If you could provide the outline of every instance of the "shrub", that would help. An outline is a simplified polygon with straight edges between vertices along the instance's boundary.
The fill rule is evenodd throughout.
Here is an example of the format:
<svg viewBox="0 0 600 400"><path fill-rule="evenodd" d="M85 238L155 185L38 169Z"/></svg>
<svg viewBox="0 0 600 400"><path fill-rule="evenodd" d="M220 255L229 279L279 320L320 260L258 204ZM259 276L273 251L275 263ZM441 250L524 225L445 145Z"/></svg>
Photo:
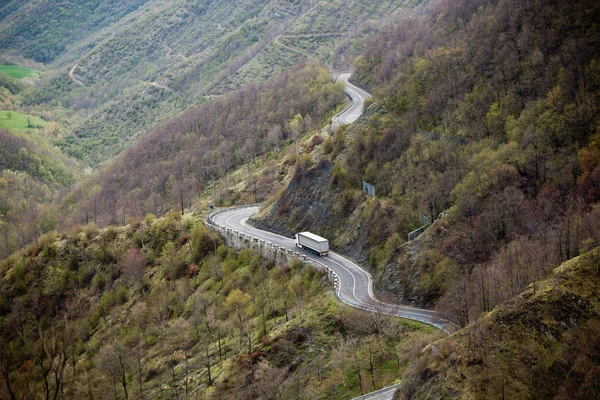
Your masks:
<svg viewBox="0 0 600 400"><path fill-rule="evenodd" d="M183 234L178 238L178 242L179 246L182 246L188 243L190 239L190 236L187 234Z"/></svg>
<svg viewBox="0 0 600 400"><path fill-rule="evenodd" d="M88 239L92 240L93 239L98 235L99 231L98 227L92 222L91 222L84 227L83 226L83 231Z"/></svg>
<svg viewBox="0 0 600 400"><path fill-rule="evenodd" d="M299 344L300 344L305 341L306 337L306 336L303 332L299 331L300 332L296 332L294 336L294 343Z"/></svg>
<svg viewBox="0 0 600 400"><path fill-rule="evenodd" d="M128 217L126 220L126 225L129 225L134 231L138 229L141 225L142 224L142 220L141 218L136 216L137 217Z"/></svg>
<svg viewBox="0 0 600 400"><path fill-rule="evenodd" d="M194 265L189 265L187 269L186 274L189 277L193 277L197 275L199 271L199 270L198 266Z"/></svg>
<svg viewBox="0 0 600 400"><path fill-rule="evenodd" d="M202 225L198 225L192 232L192 246L194 254L194 258L197 262L203 260L206 256L215 252L216 248L221 245L221 239L216 235L209 232L207 228Z"/></svg>
<svg viewBox="0 0 600 400"><path fill-rule="evenodd" d="M251 358L253 363L257 362L258 361L262 358L264 358L265 354L262 349L262 348L259 347L252 353Z"/></svg>
<svg viewBox="0 0 600 400"><path fill-rule="evenodd" d="M348 172L338 163L336 163L333 168L332 177L330 181L330 188L334 188L337 189L342 190L348 187L349 185Z"/></svg>
<svg viewBox="0 0 600 400"><path fill-rule="evenodd" d="M125 286L120 285L117 289L116 289L114 297L115 301L118 305L121 305L127 302L129 295L128 291Z"/></svg>
<svg viewBox="0 0 600 400"><path fill-rule="evenodd" d="M150 225L157 219L156 215L150 213L146 215L144 219L144 223L149 226Z"/></svg>
<svg viewBox="0 0 600 400"><path fill-rule="evenodd" d="M310 155L303 155L298 158L293 178L293 182L301 182L313 165L312 159Z"/></svg>
<svg viewBox="0 0 600 400"><path fill-rule="evenodd" d="M317 134L312 137L311 144L312 147L315 147L323 143L324 141L321 135Z"/></svg>
<svg viewBox="0 0 600 400"><path fill-rule="evenodd" d="M333 139L330 137L328 137L325 141L323 146L323 150L325 154L329 154L333 151L334 147Z"/></svg>

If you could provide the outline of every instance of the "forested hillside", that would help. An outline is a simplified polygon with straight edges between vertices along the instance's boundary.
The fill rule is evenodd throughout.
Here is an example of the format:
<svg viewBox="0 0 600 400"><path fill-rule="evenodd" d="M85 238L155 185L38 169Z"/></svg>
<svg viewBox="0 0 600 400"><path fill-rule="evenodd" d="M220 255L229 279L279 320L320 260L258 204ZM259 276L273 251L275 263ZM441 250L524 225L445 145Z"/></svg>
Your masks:
<svg viewBox="0 0 600 400"><path fill-rule="evenodd" d="M595 18L599 11L597 2L504 1L434 2L426 17L410 18L382 35L375 36L357 63L357 82L373 89L376 101L360 124L338 131L329 149L331 165L320 163L290 186L255 222L287 234L308 228L332 239L335 247L352 253L375 273L378 290L388 292L400 300L438 307L461 326L524 289L561 262L579 254L584 241L598 243L599 127L600 64L598 59L600 38ZM422 225L419 214L435 219L443 215L420 239L404 245L408 233ZM377 197L372 199L360 192L361 179L375 185Z"/></svg>
<svg viewBox="0 0 600 400"><path fill-rule="evenodd" d="M47 125L41 119L12 112L0 112L0 231L2 246L0 246L0 258L5 258L17 249L25 246L41 234L57 227L58 219L52 204L58 191L65 190L77 180L80 175L75 162L62 155L60 151L52 146L48 137L57 125L53 123ZM34 127L39 124L40 129Z"/></svg>
<svg viewBox="0 0 600 400"><path fill-rule="evenodd" d="M97 1L13 0L0 4L0 375L0 399L67 398L347 399L402 380L396 398L598 398L600 237L600 5L595 0L382 0L255 0L239 1L183 0ZM249 223L290 236L305 229L328 238L333 250L345 254L370 272L377 298L435 310L458 330L448 337L430 327L346 308L331 292L325 275L299 261L277 266L250 250L234 251L202 223L208 208L263 202L263 208ZM333 82L334 71L354 67L353 81L374 94L362 118L332 132L328 123L347 103L342 84ZM372 198L361 189L362 181L375 187Z"/></svg>
<svg viewBox="0 0 600 400"><path fill-rule="evenodd" d="M334 83L327 72L314 63L298 66L260 86L252 85L231 94L213 99L170 120L147 134L118 157L103 171L77 185L62 203L63 212L75 223L86 223L91 220L100 225L115 223L124 224L128 216L139 216L149 212L160 214L170 209L189 209L191 202L208 184L246 163L250 169L255 167L256 158L274 148L290 144L307 130L323 125L337 107L343 103L344 96L342 88ZM290 124L297 115L301 119L301 124ZM268 185L268 182L256 182L255 185Z"/></svg>
<svg viewBox="0 0 600 400"><path fill-rule="evenodd" d="M173 129L174 123L160 124L207 100L243 87L250 82L264 82L306 59L316 59L335 67L348 66L372 33L392 23L394 16L410 12L419 2L392 0L366 5L356 2L270 1L217 2L209 1L141 1L119 4L109 1L63 4L52 0L26 1L14 0L0 5L0 127L13 131L3 137L2 151L10 156L3 160L2 170L25 173L19 179L31 180L45 195L23 200L22 184L6 184L3 190L4 205L1 220L12 232L6 236L3 257L47 228L94 220L104 223L125 221L123 216L151 210L160 214L174 205L175 179L185 187L185 199L222 173L247 161L247 156L238 153L240 142L249 134L259 141L257 155L273 144L290 138L289 123L297 113L309 118L302 124L301 131L324 121L324 117L340 104L341 97L322 100L299 89L290 93L306 97L302 106L282 105L282 112L269 115L275 103L265 103L262 108L244 108L244 114L218 123L218 136L228 137L232 128L240 141L220 146L229 152L217 167L209 163L219 158L214 155L203 160L202 172L187 170L195 167L195 161L180 161L163 169L169 175L147 179L155 183L145 183L133 174L120 172L119 183L105 173L78 186L66 197L60 210L51 205L80 177L92 172L87 168L119 170L125 163L123 158L111 165L113 158L150 131L155 138L166 129ZM38 229L33 215L37 215L33 203L46 208L53 221ZM39 137L28 136L24 131L44 126L46 121L51 124ZM255 120L233 127L236 122L258 113ZM50 168L54 178L38 183L39 175L47 175ZM223 105L217 100L210 112L223 116L217 109ZM320 81L327 92L332 88L322 75ZM15 145L25 143L21 152L15 155ZM154 164L164 166L165 161L156 156ZM69 157L81 161L75 172L72 168L75 164ZM110 217L103 215L99 208L110 209ZM126 210L118 218L115 209ZM140 163L125 168L141 169ZM186 120L196 110L181 116ZM19 166L14 166L16 157L20 157ZM173 154L180 150L157 152ZM128 181L122 189L120 181Z"/></svg>
<svg viewBox="0 0 600 400"><path fill-rule="evenodd" d="M600 376L599 360L600 356L600 305L598 299L600 276L598 249L588 250L585 254L561 265L546 280L535 282L517 297L498 307L452 337L442 340L427 348L413 364L410 371L404 378L396 399L462 398L491 399L497 398L524 399L532 398L581 400L597 398L600 394L598 383Z"/></svg>
<svg viewBox="0 0 600 400"><path fill-rule="evenodd" d="M133 2L117 6L108 1L78 3L77 7L64 7L51 0L11 3L3 8L7 15L0 23L0 31L5 33L0 48L15 56L31 58L47 63L48 72L39 84L21 95L22 104L39 112L55 112L68 123L69 134L56 140L67 154L94 166L106 161L126 148L140 134L169 118L203 101L207 95L221 94L239 89L249 83L261 83L306 59L314 59L335 68L348 68L371 34L392 23L392 17L412 11L419 1L389 0L366 5L359 1L280 1L270 0L227 2L177 0L169 3L156 0ZM28 18L35 18L39 22L28 24Z"/></svg>
<svg viewBox="0 0 600 400"><path fill-rule="evenodd" d="M60 398L120 399L134 398L271 399L348 398L386 385L405 372L410 362L426 344L441 337L432 328L340 307L328 288L325 275L298 262L287 265L272 265L250 250L235 252L221 244L221 238L191 218L182 219L176 212L161 219L150 216L124 227L99 230L92 224L74 229L68 234L51 234L0 264L0 395L2 399Z"/></svg>

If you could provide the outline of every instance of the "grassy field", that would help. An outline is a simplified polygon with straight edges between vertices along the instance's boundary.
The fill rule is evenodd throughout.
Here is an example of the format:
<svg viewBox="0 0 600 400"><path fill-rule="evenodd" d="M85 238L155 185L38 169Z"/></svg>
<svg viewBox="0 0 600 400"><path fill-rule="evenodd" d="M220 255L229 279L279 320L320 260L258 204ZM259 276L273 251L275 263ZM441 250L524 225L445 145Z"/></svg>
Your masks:
<svg viewBox="0 0 600 400"><path fill-rule="evenodd" d="M30 121L32 126L29 126L27 120L28 116L27 115L12 111L0 110L0 129L7 129L15 131L23 131L31 129L37 129L41 127L48 125L43 119L34 116L30 116Z"/></svg>
<svg viewBox="0 0 600 400"><path fill-rule="evenodd" d="M0 64L0 73L3 73L11 77L18 79L22 79L28 77L32 77L36 78L42 76L43 72L35 70L25 67L13 65Z"/></svg>

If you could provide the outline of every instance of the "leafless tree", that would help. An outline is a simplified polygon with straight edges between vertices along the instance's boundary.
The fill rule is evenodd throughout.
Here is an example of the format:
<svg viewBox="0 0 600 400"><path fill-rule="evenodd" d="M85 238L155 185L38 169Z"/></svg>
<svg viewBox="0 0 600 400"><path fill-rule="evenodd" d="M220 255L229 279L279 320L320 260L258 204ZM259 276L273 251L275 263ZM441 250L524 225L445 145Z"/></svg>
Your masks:
<svg viewBox="0 0 600 400"><path fill-rule="evenodd" d="M116 400L118 398L116 382L120 382L124 393L125 399L129 399L127 375L131 370L131 359L127 348L119 342L103 346L98 355L98 364L101 371L113 382L114 394Z"/></svg>

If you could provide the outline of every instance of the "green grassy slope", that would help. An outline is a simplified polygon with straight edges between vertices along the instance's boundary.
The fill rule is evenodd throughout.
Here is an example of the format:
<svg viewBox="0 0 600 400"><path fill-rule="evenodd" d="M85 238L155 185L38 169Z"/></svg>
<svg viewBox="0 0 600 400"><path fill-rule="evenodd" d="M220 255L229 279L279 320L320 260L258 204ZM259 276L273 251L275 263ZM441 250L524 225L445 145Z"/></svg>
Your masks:
<svg viewBox="0 0 600 400"><path fill-rule="evenodd" d="M32 77L36 78L42 76L43 74L42 72L25 67L14 65L0 64L0 73L3 73L13 78L20 79L28 77Z"/></svg>
<svg viewBox="0 0 600 400"><path fill-rule="evenodd" d="M0 110L0 129L7 129L17 131L33 130L37 130L47 125L47 122L39 117L34 116L30 116L16 112L12 111Z"/></svg>

